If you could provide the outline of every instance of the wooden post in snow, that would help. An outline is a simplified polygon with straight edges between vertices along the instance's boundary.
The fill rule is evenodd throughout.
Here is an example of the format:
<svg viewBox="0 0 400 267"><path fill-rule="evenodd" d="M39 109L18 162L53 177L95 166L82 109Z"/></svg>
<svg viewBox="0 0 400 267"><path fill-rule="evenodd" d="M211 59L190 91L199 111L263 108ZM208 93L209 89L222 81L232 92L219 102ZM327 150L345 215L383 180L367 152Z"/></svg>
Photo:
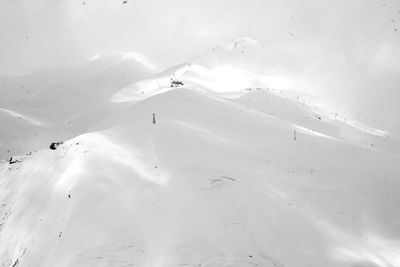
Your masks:
<svg viewBox="0 0 400 267"><path fill-rule="evenodd" d="M294 130L294 141L296 141L296 130Z"/></svg>
<svg viewBox="0 0 400 267"><path fill-rule="evenodd" d="M153 112L153 124L156 124L155 112L154 114Z"/></svg>

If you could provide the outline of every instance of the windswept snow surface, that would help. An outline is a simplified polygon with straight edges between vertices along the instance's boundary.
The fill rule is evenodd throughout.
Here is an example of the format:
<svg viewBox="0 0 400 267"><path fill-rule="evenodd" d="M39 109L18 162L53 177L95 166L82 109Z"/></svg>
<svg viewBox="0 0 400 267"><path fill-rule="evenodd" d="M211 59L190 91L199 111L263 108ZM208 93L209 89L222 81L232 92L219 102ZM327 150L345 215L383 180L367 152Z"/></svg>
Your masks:
<svg viewBox="0 0 400 267"><path fill-rule="evenodd" d="M0 257L2 266L12 266L17 262L18 266L258 266L398 266L400 262L399 202L400 171L398 154L360 145L337 135L333 129L337 126L321 126L321 132L336 138L326 138L298 131L296 142L293 137L294 124L309 120L306 113L290 121L290 106L280 108L288 114L286 119L249 108L245 105L185 88L176 89L150 97L135 104L118 115L102 124L103 130L88 133L65 142L55 150L43 150L28 156L16 157L21 161L11 165L4 161L0 166ZM152 113L156 113L156 124L152 124ZM316 125L322 122L314 118Z"/></svg>
<svg viewBox="0 0 400 267"><path fill-rule="evenodd" d="M135 54L124 58L121 54L111 56L111 61L102 53L76 71L55 79L58 71L25 78L3 79L2 93L6 98L0 98L1 148L12 147L15 162L0 160L0 266L26 267L81 266L129 266L148 267L193 266L338 267L400 267L400 159L398 138L383 130L372 128L269 86L266 82L284 85L282 78L259 72L253 62L258 56L259 43L244 37L227 46L218 48L209 55L198 61L179 65L154 76ZM272 68L275 61L290 57L282 51L266 55ZM50 142L65 140L56 150L47 149ZM183 82L175 87L171 81ZM32 152L32 147L44 149Z"/></svg>

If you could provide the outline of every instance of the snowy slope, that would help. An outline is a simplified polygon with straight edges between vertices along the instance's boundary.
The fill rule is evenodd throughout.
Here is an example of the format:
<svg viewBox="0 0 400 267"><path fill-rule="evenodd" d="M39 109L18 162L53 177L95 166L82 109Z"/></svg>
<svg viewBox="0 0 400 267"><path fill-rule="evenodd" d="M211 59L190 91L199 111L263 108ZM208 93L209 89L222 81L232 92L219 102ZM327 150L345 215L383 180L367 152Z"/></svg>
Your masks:
<svg viewBox="0 0 400 267"><path fill-rule="evenodd" d="M266 44L262 44L250 38L244 37L224 45L216 47L199 59L193 62L178 65L148 79L142 80L125 87L112 96L111 101L118 103L135 103L151 96L165 92L174 88L173 81L182 82L186 88L203 91L212 96L235 99L236 102L258 111L286 119L294 124L302 122L303 126L297 125L299 131L318 134L318 129L326 130L337 137L372 147L378 146L387 150L400 151L400 139L384 129L373 128L341 113L334 108L321 105L320 100L314 96L292 91L287 86L290 81L287 70L281 69L282 65L291 65L294 71L300 69L294 56L286 52ZM323 120L323 123L315 124L315 119ZM309 118L303 121L302 118Z"/></svg>
<svg viewBox="0 0 400 267"><path fill-rule="evenodd" d="M5 266L273 266L316 266L387 267L400 265L399 198L400 180L399 154L367 146L338 134L338 125L326 126L323 121L314 118L313 124L325 135L309 134L299 131L295 142L293 138L294 125L310 127L310 113L301 111L295 116L293 104L279 105L279 116L248 107L249 99L227 100L202 91L183 88L155 95L138 102L96 127L103 129L84 134L64 143L56 150L45 150L18 158L23 162L10 165L4 161L0 166L0 265ZM156 125L152 123L152 113L156 113Z"/></svg>
<svg viewBox="0 0 400 267"><path fill-rule="evenodd" d="M381 129L375 129L313 103L312 97L285 91L285 69L281 69L282 62L300 69L292 55L257 42L249 38L243 38L226 45L217 47L197 61L178 65L155 75L158 67L139 53L102 53L77 69L49 71L23 78L2 78L0 94L0 159L13 155L16 162L0 161L0 266L210 266L387 267L400 266L399 196L400 184L400 143L398 137ZM48 149L49 142L67 140L55 150ZM157 124L152 123L154 112Z"/></svg>
<svg viewBox="0 0 400 267"><path fill-rule="evenodd" d="M251 91L247 94L232 100L250 109L285 120L293 125L296 130L301 133L319 136L350 143L354 145L367 146L376 149L381 149L397 153L400 152L400 143L398 137L382 130L373 128L342 116L341 114L322 109L317 106L308 105L300 99L294 99L265 90L259 88Z"/></svg>
<svg viewBox="0 0 400 267"><path fill-rule="evenodd" d="M119 110L120 105L116 106L108 99L115 93L131 83L154 75L155 71L142 63L123 54L109 53L99 56L75 68L46 70L39 73L23 77L6 77L0 78L0 158L3 158L47 147L50 140L57 141L73 137L84 132L90 125Z"/></svg>

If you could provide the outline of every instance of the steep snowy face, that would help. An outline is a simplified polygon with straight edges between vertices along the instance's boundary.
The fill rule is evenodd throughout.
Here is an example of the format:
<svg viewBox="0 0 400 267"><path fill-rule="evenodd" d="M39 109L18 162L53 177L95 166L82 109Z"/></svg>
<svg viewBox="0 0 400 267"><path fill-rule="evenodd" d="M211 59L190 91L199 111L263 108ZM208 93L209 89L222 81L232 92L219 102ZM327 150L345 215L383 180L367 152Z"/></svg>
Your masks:
<svg viewBox="0 0 400 267"><path fill-rule="evenodd" d="M270 47L266 48L256 41L249 38L242 38L221 46L217 46L207 53L201 58L191 63L189 67L186 67L184 72L176 75L197 86L201 86L213 91L227 93L242 94L246 88L268 86L264 83L266 76L270 76L274 68L274 61L288 56L281 51L269 51ZM276 77L270 79L270 86L275 80L275 85L279 85L276 82Z"/></svg>
<svg viewBox="0 0 400 267"><path fill-rule="evenodd" d="M398 230L400 181L399 154L344 138L341 132L347 125L326 123L324 118L316 118L314 113L285 99L275 98L258 91L236 100L230 100L186 88L172 90L141 100L98 126L102 131L96 130L67 141L53 150L49 149L15 158L15 163L4 162L0 163L0 264L7 266L200 266L342 266L346 267L367 266L391 267L399 265L400 234ZM265 96L269 102L268 109L262 109L259 101Z"/></svg>
<svg viewBox="0 0 400 267"><path fill-rule="evenodd" d="M189 63L182 64L165 71L154 77L128 86L113 96L112 101L117 102L136 102L152 95L169 90L174 86L173 82L180 82L187 87L204 90L226 96L236 97L247 93L246 89L260 87L266 88L273 87L283 89L287 87L289 80L284 78L285 72L278 63L287 62L294 66L293 56L286 52L280 50L268 45L263 45L252 39L245 37L214 48L199 59Z"/></svg>

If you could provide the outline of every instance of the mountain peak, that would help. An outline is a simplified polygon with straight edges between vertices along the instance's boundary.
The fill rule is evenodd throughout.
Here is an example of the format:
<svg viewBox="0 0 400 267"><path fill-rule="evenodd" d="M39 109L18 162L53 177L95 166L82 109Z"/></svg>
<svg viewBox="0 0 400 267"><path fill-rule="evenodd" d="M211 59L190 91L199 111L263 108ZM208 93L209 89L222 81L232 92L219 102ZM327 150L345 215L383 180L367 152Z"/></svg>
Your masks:
<svg viewBox="0 0 400 267"><path fill-rule="evenodd" d="M105 51L95 55L89 59L90 62L99 61L106 61L115 63L119 63L122 61L131 60L136 62L142 65L146 68L152 71L159 71L159 67L151 60L146 56L144 54L134 51L124 51L126 52L116 51L111 52L109 51Z"/></svg>

